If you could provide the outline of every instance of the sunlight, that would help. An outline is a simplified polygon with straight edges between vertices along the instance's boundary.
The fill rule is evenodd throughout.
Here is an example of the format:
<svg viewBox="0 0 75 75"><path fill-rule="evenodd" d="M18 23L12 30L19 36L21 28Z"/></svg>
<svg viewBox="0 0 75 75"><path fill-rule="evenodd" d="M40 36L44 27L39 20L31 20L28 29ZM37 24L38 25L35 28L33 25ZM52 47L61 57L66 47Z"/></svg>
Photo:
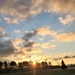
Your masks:
<svg viewBox="0 0 75 75"><path fill-rule="evenodd" d="M36 66L36 62L34 60L33 62L33 66L35 67Z"/></svg>
<svg viewBox="0 0 75 75"><path fill-rule="evenodd" d="M35 66L36 68L36 63L37 62L33 61L33 67L34 67L33 71L33 75L36 75L36 71Z"/></svg>

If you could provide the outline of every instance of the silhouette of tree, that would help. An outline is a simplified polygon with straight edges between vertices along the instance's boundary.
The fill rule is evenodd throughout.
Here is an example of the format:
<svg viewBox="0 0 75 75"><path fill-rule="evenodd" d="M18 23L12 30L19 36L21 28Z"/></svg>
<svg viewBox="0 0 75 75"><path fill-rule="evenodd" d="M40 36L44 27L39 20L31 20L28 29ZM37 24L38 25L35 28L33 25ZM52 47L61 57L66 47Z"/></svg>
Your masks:
<svg viewBox="0 0 75 75"><path fill-rule="evenodd" d="M11 61L10 66L14 69L15 69L17 65L15 61Z"/></svg>
<svg viewBox="0 0 75 75"><path fill-rule="evenodd" d="M48 67L48 65L46 61L44 63L44 61L40 64L42 64L42 68L45 69L49 68Z"/></svg>
<svg viewBox="0 0 75 75"><path fill-rule="evenodd" d="M7 61L4 61L4 66L6 70L8 65Z"/></svg>
<svg viewBox="0 0 75 75"><path fill-rule="evenodd" d="M3 64L0 60L0 69L2 69Z"/></svg>
<svg viewBox="0 0 75 75"><path fill-rule="evenodd" d="M27 61L23 61L23 67L24 73L26 71L30 71L29 62Z"/></svg>
<svg viewBox="0 0 75 75"><path fill-rule="evenodd" d="M29 66L29 62L28 61L24 61L23 63L23 67L24 66L28 67Z"/></svg>
<svg viewBox="0 0 75 75"><path fill-rule="evenodd" d="M22 69L23 68L23 64L24 63L20 62L18 64L19 69Z"/></svg>
<svg viewBox="0 0 75 75"><path fill-rule="evenodd" d="M48 66L47 62L45 60L45 66Z"/></svg>
<svg viewBox="0 0 75 75"><path fill-rule="evenodd" d="M42 64L42 67L46 66L45 65L43 60L41 64Z"/></svg>
<svg viewBox="0 0 75 75"><path fill-rule="evenodd" d="M40 70L41 66L42 65L38 62L36 62L35 67L35 69Z"/></svg>
<svg viewBox="0 0 75 75"><path fill-rule="evenodd" d="M49 63L49 66L52 66L51 62L49 61L48 65Z"/></svg>
<svg viewBox="0 0 75 75"><path fill-rule="evenodd" d="M67 67L62 59L61 66L62 69L67 69Z"/></svg>

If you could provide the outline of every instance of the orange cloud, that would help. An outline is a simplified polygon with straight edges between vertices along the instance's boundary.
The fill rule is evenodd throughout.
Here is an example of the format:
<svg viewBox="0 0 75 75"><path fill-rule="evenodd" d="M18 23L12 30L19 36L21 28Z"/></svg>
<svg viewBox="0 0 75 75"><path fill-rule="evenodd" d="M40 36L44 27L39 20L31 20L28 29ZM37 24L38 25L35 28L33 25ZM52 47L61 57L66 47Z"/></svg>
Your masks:
<svg viewBox="0 0 75 75"><path fill-rule="evenodd" d="M59 41L68 42L75 41L75 32L72 32L68 33L63 33L56 36L56 39Z"/></svg>
<svg viewBox="0 0 75 75"><path fill-rule="evenodd" d="M61 17L59 17L59 21L64 25L71 23L75 20L75 17L71 16L72 15L67 15L65 19L64 19Z"/></svg>
<svg viewBox="0 0 75 75"><path fill-rule="evenodd" d="M41 27L37 29L36 28L37 34L44 36L46 35L55 36L57 35L57 32L48 28L49 27Z"/></svg>

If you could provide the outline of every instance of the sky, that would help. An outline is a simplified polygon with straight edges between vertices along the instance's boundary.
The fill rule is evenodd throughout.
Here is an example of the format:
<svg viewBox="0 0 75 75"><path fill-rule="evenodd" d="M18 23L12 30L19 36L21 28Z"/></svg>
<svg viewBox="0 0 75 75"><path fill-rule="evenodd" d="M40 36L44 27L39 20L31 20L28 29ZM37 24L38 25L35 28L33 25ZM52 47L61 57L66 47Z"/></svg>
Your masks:
<svg viewBox="0 0 75 75"><path fill-rule="evenodd" d="M62 59L64 60L66 64L75 64L75 7L75 0L0 0L0 61L12 61L14 60L18 62L23 61L31 61L29 60L41 62L42 61L49 61L54 65L60 64Z"/></svg>

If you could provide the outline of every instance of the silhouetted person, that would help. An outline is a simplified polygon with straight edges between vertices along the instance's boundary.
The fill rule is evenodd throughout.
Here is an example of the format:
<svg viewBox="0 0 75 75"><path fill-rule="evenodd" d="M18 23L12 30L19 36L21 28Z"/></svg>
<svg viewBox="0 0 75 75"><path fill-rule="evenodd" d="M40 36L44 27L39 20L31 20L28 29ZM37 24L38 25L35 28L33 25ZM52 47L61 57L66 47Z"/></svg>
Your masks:
<svg viewBox="0 0 75 75"><path fill-rule="evenodd" d="M62 69L67 69L67 67L62 59L61 66Z"/></svg>

